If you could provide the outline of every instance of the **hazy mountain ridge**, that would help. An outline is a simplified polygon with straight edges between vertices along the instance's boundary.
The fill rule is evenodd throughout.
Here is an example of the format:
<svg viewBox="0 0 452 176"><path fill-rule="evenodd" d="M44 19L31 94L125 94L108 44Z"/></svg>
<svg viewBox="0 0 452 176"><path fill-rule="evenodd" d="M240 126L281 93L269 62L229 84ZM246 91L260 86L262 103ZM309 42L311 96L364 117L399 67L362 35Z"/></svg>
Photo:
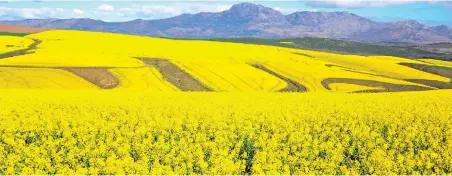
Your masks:
<svg viewBox="0 0 452 176"><path fill-rule="evenodd" d="M222 12L214 13L205 12L196 14L184 14L166 19L152 20L144 20L140 19L126 22L104 22L99 20L87 19L31 19L20 21L2 21L0 24L18 25L45 28L68 29L102 31L142 35L166 37L203 38L240 37L277 38L306 37L320 37L336 39L343 39L367 42L399 42L422 43L452 42L452 30L450 27L443 25L433 27L427 26L412 20L389 23L378 22L347 12L296 12L291 14L285 15L278 11L264 6L247 3L241 3L231 7L231 9Z"/></svg>

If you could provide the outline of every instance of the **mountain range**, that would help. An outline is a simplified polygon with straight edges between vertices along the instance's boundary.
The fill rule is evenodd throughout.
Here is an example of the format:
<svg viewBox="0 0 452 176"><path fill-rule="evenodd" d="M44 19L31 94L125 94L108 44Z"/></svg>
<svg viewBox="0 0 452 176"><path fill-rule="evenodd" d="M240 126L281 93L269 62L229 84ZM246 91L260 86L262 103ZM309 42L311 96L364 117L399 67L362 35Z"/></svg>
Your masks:
<svg viewBox="0 0 452 176"><path fill-rule="evenodd" d="M274 9L250 3L241 3L233 6L228 10L216 13L205 12L194 14L184 14L170 18L155 20L144 20L140 19L124 22L107 22L85 18L67 19L29 19L17 21L1 21L0 24L25 26L43 28L100 31L129 34L150 36L184 38L224 38L239 37L272 38L316 37L357 41L366 42L393 42L416 43L429 43L452 42L452 28L445 25L435 26L427 26L413 20L394 22L379 22L368 19L349 12L311 12L307 11L294 13L286 15Z"/></svg>

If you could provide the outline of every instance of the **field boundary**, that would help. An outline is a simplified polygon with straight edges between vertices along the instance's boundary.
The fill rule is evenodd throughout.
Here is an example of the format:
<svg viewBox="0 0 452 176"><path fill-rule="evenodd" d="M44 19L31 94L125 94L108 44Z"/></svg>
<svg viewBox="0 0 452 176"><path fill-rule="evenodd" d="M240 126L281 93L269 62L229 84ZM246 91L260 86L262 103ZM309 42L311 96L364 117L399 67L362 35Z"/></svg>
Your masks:
<svg viewBox="0 0 452 176"><path fill-rule="evenodd" d="M182 91L189 91L212 92L213 90L188 73L186 72L170 61L165 59L153 58L147 58L140 57L136 58L139 59L150 66L151 66L157 69L162 75L164 79L172 84Z"/></svg>
<svg viewBox="0 0 452 176"><path fill-rule="evenodd" d="M37 44L38 45L43 42L42 41L35 39L33 39L34 42L30 45L27 48L13 51L8 52L1 54L0 55L0 59L3 59L11 57L25 55L35 53L33 52L29 52L29 51L37 48Z"/></svg>
<svg viewBox="0 0 452 176"><path fill-rule="evenodd" d="M278 78L282 80L287 84L285 88L281 89L280 92L307 92L308 90L306 87L295 81L286 77L271 70L266 67L262 64L256 63L249 64L249 65L257 69L261 70Z"/></svg>
<svg viewBox="0 0 452 176"><path fill-rule="evenodd" d="M412 63L405 63L401 62L403 63L399 63L399 65L405 66L410 68L425 72L448 78L452 79L452 68L443 66L433 65L420 64ZM452 83L452 80L451 81Z"/></svg>
<svg viewBox="0 0 452 176"><path fill-rule="evenodd" d="M117 80L119 79L107 70L109 69L100 67L98 68L59 68L61 69L69 72L93 84L102 89L111 89L115 88L120 85L120 80Z"/></svg>
<svg viewBox="0 0 452 176"><path fill-rule="evenodd" d="M333 90L329 86L330 84L335 83L341 83L352 84L371 87L380 87L384 89L376 89L357 91L351 93L372 93L389 92L393 92L414 91L419 91L436 90L431 88L413 85L407 85L388 83L378 81L370 80L357 79L345 78L329 78L322 80L321 84L328 90Z"/></svg>

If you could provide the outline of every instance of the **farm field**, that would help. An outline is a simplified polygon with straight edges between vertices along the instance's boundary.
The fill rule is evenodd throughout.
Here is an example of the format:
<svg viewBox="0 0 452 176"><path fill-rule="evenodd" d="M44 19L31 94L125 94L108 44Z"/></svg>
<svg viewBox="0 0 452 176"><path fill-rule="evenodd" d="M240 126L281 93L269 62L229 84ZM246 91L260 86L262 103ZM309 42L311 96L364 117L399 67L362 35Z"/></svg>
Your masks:
<svg viewBox="0 0 452 176"><path fill-rule="evenodd" d="M28 48L28 46L32 44L33 42L33 40L26 38L22 37L10 36L1 36L0 34L0 41L2 41L2 43L0 45L0 55L6 53L17 50L20 50Z"/></svg>
<svg viewBox="0 0 452 176"><path fill-rule="evenodd" d="M48 30L24 36L0 36L0 62L0 175L67 174L151 174L155 175L168 174L304 174L368 175L373 174L452 174L452 66L450 62L431 59L412 59L389 56L365 56L338 54L282 47L213 41L167 39L95 32L60 30Z"/></svg>
<svg viewBox="0 0 452 176"><path fill-rule="evenodd" d="M415 92L369 94L315 93L156 93L151 94L104 91L24 91L2 90L0 100L0 174L15 174L210 174L387 174L391 173L408 174L443 174L452 172L452 118L452 92L447 90Z"/></svg>
<svg viewBox="0 0 452 176"><path fill-rule="evenodd" d="M37 68L51 68L69 72L84 79L89 83L94 84L95 89L107 89L112 91L137 90L160 91L169 90L230 92L314 92L319 91L342 92L389 92L446 89L451 88L451 78L452 66L446 61L438 61L430 59L420 60L386 56L369 56L345 55L271 46L209 41L165 39L96 32L50 30L16 38L22 39L22 48L17 48L13 51L6 52L0 61L0 67ZM164 68L157 68L155 62L164 62ZM103 73L92 78L88 72ZM30 47L24 49L23 41L27 41ZM22 88L33 87L29 84L24 84ZM103 85L113 80L116 82L109 85ZM136 79L138 75L139 74L146 79ZM12 42L9 38L0 39L5 41Z"/></svg>

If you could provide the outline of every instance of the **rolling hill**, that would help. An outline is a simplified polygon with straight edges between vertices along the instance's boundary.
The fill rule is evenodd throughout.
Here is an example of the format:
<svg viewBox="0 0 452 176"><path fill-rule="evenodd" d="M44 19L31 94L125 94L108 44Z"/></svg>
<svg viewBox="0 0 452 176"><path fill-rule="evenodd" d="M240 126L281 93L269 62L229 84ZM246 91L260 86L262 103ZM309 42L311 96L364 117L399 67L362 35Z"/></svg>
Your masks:
<svg viewBox="0 0 452 176"><path fill-rule="evenodd" d="M0 36L0 175L66 174L109 175L119 174L142 175L182 174L281 175L333 174L338 175L375 175L394 174L427 175L451 173L452 133L452 62L432 59L413 59L390 56L365 56L317 51L271 45L303 45L304 39L278 41L266 40L270 45L220 41L171 39L98 32L63 30L49 30L23 36ZM345 48L332 44L335 50L353 48L354 43L346 43ZM448 45L432 45L431 47L441 48ZM334 42L321 43L325 47Z"/></svg>
<svg viewBox="0 0 452 176"><path fill-rule="evenodd" d="M184 40L144 37L109 33L57 30L51 30L21 37L5 36L0 38L6 50L0 55L0 69L4 75L0 88L51 89L102 89L138 91L204 91L227 92L307 92L319 91L348 92L376 92L415 91L451 88L451 67L446 64L431 62L427 59L411 59L389 56L366 56L338 54L283 47L225 42L194 40ZM279 44L292 44L297 41L286 41Z"/></svg>
<svg viewBox="0 0 452 176"><path fill-rule="evenodd" d="M431 58L443 60L452 60L452 54L449 49L451 45L450 43L427 44L423 45L419 44L393 43L366 43L342 40L338 40L323 38L318 38L307 37L303 38L272 39L246 38L228 38L208 39L212 41L218 41L238 43L257 44L284 47L327 52L342 54L350 54L370 56L381 55L401 57L417 59L420 58Z"/></svg>

